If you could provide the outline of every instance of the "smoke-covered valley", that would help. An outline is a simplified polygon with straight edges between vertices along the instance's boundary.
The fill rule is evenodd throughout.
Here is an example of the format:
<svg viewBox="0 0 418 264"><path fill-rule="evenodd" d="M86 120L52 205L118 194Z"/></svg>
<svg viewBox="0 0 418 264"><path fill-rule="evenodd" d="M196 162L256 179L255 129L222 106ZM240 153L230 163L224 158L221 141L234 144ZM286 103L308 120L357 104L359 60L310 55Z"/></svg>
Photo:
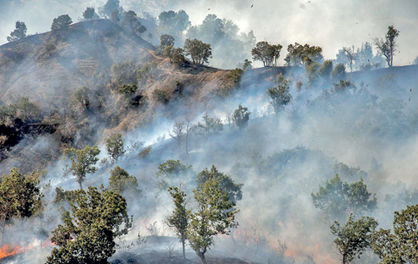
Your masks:
<svg viewBox="0 0 418 264"><path fill-rule="evenodd" d="M200 263L190 243L186 243L186 260L182 256L182 249L175 230L166 223L174 208L173 199L167 190L168 186L178 186L185 192L188 209L200 208L194 198L194 189L199 190L200 172L213 166L226 175L239 187L234 202L239 210L236 215L237 227L215 237L214 244L206 254L208 263L341 263L330 227L336 220L344 224L352 211L356 217L367 216L375 218L380 228L391 229L395 212L418 204L418 65L394 66L354 64L354 70L335 71L339 59L334 60L329 71L319 69L326 64L324 58L278 67L271 60L266 67L254 68L244 64L244 59L251 60L256 40L253 32L242 33L233 22L210 15L200 25L190 25L179 10L154 19L151 15L128 15L126 6L120 7L120 18L116 19L104 6L96 7L97 17L76 22L65 29L29 36L0 46L0 112L1 174L8 175L14 166L23 174L38 173L40 191L43 195L41 209L29 217L12 217L3 223L0 241L0 263L45 263L52 250L63 245L50 240L57 226L65 223L61 217L64 210L71 210L71 198L57 199L59 192L77 190L81 184L64 149L97 145L100 152L97 156L96 170L86 174L81 186L111 188L109 178L117 165L136 178L139 188L120 191L127 203L127 213L133 220L127 234L115 237L115 253L107 260L111 263ZM337 176L346 185L364 183L375 205L356 211L337 203L336 214L315 204L315 196ZM213 55L208 64L194 63L191 56L179 60L175 55L176 48L185 46L186 39L199 39L211 46ZM113 159L107 149L107 138L120 133L124 143L124 153ZM370 247L365 247L362 256L349 263L376 263L380 260ZM181 169L179 173L162 173L160 163L179 160ZM168 52L160 44L161 33L176 36ZM278 104L271 88L285 88L287 97ZM341 198L329 195L327 202L331 204ZM236 112L240 105L247 108L244 112ZM370 57L379 56L375 48ZM279 57L286 58L284 47ZM164 3L176 7L178 3ZM418 54L407 54L412 58Z"/></svg>

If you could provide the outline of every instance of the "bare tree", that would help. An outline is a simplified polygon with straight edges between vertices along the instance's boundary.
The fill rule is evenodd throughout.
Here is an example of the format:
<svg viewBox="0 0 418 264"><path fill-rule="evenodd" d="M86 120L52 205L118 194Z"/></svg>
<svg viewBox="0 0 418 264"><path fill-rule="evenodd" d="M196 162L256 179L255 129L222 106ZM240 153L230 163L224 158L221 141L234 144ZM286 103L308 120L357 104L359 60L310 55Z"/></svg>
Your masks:
<svg viewBox="0 0 418 264"><path fill-rule="evenodd" d="M384 56L388 65L388 67L392 67L393 65L393 59L394 53L396 50L396 43L395 39L399 36L399 30L397 30L393 25L388 27L388 30L386 34L385 39L376 39L375 42L380 54Z"/></svg>
<svg viewBox="0 0 418 264"><path fill-rule="evenodd" d="M353 69L353 63L356 58L356 54L354 46L350 47L343 47L343 51L345 54L348 61L349 66L350 68L351 73Z"/></svg>

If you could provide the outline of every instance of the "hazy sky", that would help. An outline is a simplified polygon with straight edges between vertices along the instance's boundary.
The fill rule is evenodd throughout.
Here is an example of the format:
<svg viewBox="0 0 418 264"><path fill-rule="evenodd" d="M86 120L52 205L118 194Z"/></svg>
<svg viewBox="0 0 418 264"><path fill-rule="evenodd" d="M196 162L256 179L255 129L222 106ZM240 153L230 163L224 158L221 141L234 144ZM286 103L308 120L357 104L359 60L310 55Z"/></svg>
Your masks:
<svg viewBox="0 0 418 264"><path fill-rule="evenodd" d="M372 41L377 37L383 37L388 25L394 24L400 31L399 44L399 53L395 58L395 65L410 64L418 54L418 0L291 0L151 0L121 0L121 4L127 9L133 9L138 12L145 11L157 15L160 11L170 9L184 9L189 15L193 24L200 23L208 13L213 13L223 18L232 19L244 31L254 30L257 40L264 40L281 43L284 47L293 42L308 43L323 47L325 58L334 58L337 51L340 47L353 45L358 46L365 41ZM21 20L27 23L28 33L43 32L49 30L52 19L60 14L67 13L76 21L81 17L82 10L87 6L101 6L106 0L0 0L0 43L6 43L6 37L13 28L16 20Z"/></svg>

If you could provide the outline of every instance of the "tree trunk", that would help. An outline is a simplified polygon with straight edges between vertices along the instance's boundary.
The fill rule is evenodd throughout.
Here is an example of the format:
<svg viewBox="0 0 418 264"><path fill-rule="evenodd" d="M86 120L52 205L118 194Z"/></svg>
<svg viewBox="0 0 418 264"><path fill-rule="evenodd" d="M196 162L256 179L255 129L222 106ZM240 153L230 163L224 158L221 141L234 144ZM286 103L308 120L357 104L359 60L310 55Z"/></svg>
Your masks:
<svg viewBox="0 0 418 264"><path fill-rule="evenodd" d="M347 261L347 256L345 253L343 256L343 264L349 264L348 259Z"/></svg>
<svg viewBox="0 0 418 264"><path fill-rule="evenodd" d="M207 262L204 254L202 253L200 253L198 254L200 259L201 259L202 264L207 264Z"/></svg>
<svg viewBox="0 0 418 264"><path fill-rule="evenodd" d="M183 239L182 244L182 246L183 258L186 259L185 252L185 242Z"/></svg>

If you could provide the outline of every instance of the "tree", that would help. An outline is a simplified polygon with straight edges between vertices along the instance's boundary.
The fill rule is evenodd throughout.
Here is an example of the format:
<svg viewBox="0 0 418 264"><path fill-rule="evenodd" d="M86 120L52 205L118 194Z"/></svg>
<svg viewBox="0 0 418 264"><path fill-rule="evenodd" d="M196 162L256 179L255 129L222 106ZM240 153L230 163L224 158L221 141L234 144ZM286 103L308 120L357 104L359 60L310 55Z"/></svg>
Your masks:
<svg viewBox="0 0 418 264"><path fill-rule="evenodd" d="M346 73L344 64L340 63L336 65L331 74L332 78L341 80L345 78L345 73Z"/></svg>
<svg viewBox="0 0 418 264"><path fill-rule="evenodd" d="M322 62L323 58L322 53L322 48L318 46L311 46L308 44L302 45L296 42L295 44L289 44L287 49L288 53L285 58L286 64L289 65L298 66L302 64L309 64L313 62L318 62L318 63Z"/></svg>
<svg viewBox="0 0 418 264"><path fill-rule="evenodd" d="M89 187L87 191L82 190L72 191L74 197L70 202L70 207L71 211L64 211L62 218L63 224L60 224L52 233L51 242L57 246L52 251L46 263L51 264L62 263L60 264L83 263L99 264L108 263L107 259L114 254L116 245L115 240L118 236L127 234L128 230L132 225L132 221L127 214L127 204L125 199L119 194L113 191L100 189L93 187Z"/></svg>
<svg viewBox="0 0 418 264"><path fill-rule="evenodd" d="M56 18L54 18L51 28L52 31L64 30L70 28L68 27L72 24L72 20L69 15L65 14L67 15L62 15Z"/></svg>
<svg viewBox="0 0 418 264"><path fill-rule="evenodd" d="M134 11L130 10L131 11L124 12L121 24L127 31L133 35L138 36L139 36L146 31L146 27L141 24L138 18L136 13Z"/></svg>
<svg viewBox="0 0 418 264"><path fill-rule="evenodd" d="M119 157L125 153L124 146L124 141L121 134L119 133L115 134L113 134L106 139L106 148L108 153L112 159L116 161Z"/></svg>
<svg viewBox="0 0 418 264"><path fill-rule="evenodd" d="M331 75L331 73L333 69L333 64L331 60L325 60L320 67L318 71L318 74L322 77L326 79L329 79Z"/></svg>
<svg viewBox="0 0 418 264"><path fill-rule="evenodd" d="M201 41L196 39L190 40L191 39L186 39L184 46L185 55L191 57L193 63L196 64L201 64L208 63L208 59L212 57L212 50L210 44L207 44Z"/></svg>
<svg viewBox="0 0 418 264"><path fill-rule="evenodd" d="M35 173L26 176L20 173L17 168L13 168L7 176L7 174L0 177L0 227L4 228L13 218L26 218L38 213L42 206L42 201L41 203L42 196L39 185L39 175Z"/></svg>
<svg viewBox="0 0 418 264"><path fill-rule="evenodd" d="M380 54L384 56L388 65L388 67L392 67L393 65L393 60L394 54L396 50L396 39L399 35L399 30L398 30L392 25L390 26L389 26L384 40L382 39L377 39L376 38L375 43L380 53Z"/></svg>
<svg viewBox="0 0 418 264"><path fill-rule="evenodd" d="M82 183L88 173L94 173L96 170L95 164L97 163L98 159L97 157L100 151L96 146L91 147L87 146L82 149L68 148L64 150L64 154L68 156L71 162L71 167L68 169L77 177L77 181L79 184L82 190Z"/></svg>
<svg viewBox="0 0 418 264"><path fill-rule="evenodd" d="M252 61L251 61L247 59L245 59L243 65L242 63L242 68L244 71L251 70L252 68Z"/></svg>
<svg viewBox="0 0 418 264"><path fill-rule="evenodd" d="M244 107L240 104L238 108L234 111L232 119L233 119L233 121L237 127L242 128L246 127L248 123L250 114L252 113L248 112L248 108L246 107Z"/></svg>
<svg viewBox="0 0 418 264"><path fill-rule="evenodd" d="M288 104L292 98L290 92L289 81L285 79L284 78L282 74L279 74L277 82L279 84L275 87L271 88L267 90L267 92L271 99L271 103L276 113L278 113L282 110L283 110L284 106Z"/></svg>
<svg viewBox="0 0 418 264"><path fill-rule="evenodd" d="M133 176L129 175L127 171L123 169L118 166L115 167L115 168L111 170L111 175L109 179L109 186L111 190L117 193L121 194L126 191L132 191L139 192L137 179Z"/></svg>
<svg viewBox="0 0 418 264"><path fill-rule="evenodd" d="M166 34L164 34L160 36L160 46L162 50L166 48L167 47L173 47L175 42L175 40L173 36Z"/></svg>
<svg viewBox="0 0 418 264"><path fill-rule="evenodd" d="M356 57L356 53L354 47L354 46L350 47L343 47L343 51L346 57L348 62L348 66L350 67L350 72L354 71L353 70L353 62L355 61Z"/></svg>
<svg viewBox="0 0 418 264"><path fill-rule="evenodd" d="M364 42L361 46L357 51L355 57L355 65L358 70L368 70L370 69L382 67L384 65L385 61L381 55L380 54L374 55L373 54L373 50L372 45L368 42Z"/></svg>
<svg viewBox="0 0 418 264"><path fill-rule="evenodd" d="M370 217L363 217L357 220L356 221L351 213L348 219L344 226L341 226L339 222L335 221L333 225L332 224L330 228L332 234L336 237L334 241L338 251L342 257L342 264L348 264L357 257L360 257L362 253L366 248L370 246L371 236L378 224L376 220Z"/></svg>
<svg viewBox="0 0 418 264"><path fill-rule="evenodd" d="M382 264L401 263L415 263L418 258L418 254L416 249L418 241L418 205L412 205L403 210L400 212L395 212L393 226L394 234L392 234L390 230L382 229L373 233L371 247L374 253L378 255Z"/></svg>
<svg viewBox="0 0 418 264"><path fill-rule="evenodd" d="M87 7L83 13L83 18L87 20L92 19L97 17L97 13L96 15L95 10L93 7Z"/></svg>
<svg viewBox="0 0 418 264"><path fill-rule="evenodd" d="M218 184L221 189L227 193L230 200L234 203L237 201L242 199L242 192L241 190L242 184L237 184L232 180L230 176L218 171L216 167L213 164L210 170L206 168L200 172L197 176L197 181L198 189L201 189L207 181L211 180L215 180Z"/></svg>
<svg viewBox="0 0 418 264"><path fill-rule="evenodd" d="M256 45L252 50L252 55L254 60L257 60L262 61L264 66L278 65L277 64L277 59L279 58L282 47L280 44L275 45L271 45L267 42L265 41L261 41L256 44Z"/></svg>
<svg viewBox="0 0 418 264"><path fill-rule="evenodd" d="M325 186L320 186L319 192L311 194L315 207L319 208L325 211L327 215L333 218L340 218L345 216L348 214L353 213L357 215L369 210L373 210L376 206L376 196L368 192L367 187L363 182L363 179L357 182L351 184L342 182L338 174L333 178L326 182Z"/></svg>
<svg viewBox="0 0 418 264"><path fill-rule="evenodd" d="M22 39L26 37L27 28L24 22L17 21L15 25L15 30L10 33L10 36L6 37L9 42L17 41Z"/></svg>
<svg viewBox="0 0 418 264"><path fill-rule="evenodd" d="M108 0L101 10L101 13L104 17L111 18L114 16L119 16L120 12L121 12L120 1L118 0ZM112 21L114 21L113 18Z"/></svg>
<svg viewBox="0 0 418 264"><path fill-rule="evenodd" d="M166 178L172 176L179 176L188 172L191 168L191 166L186 165L180 162L182 161L178 160L167 160L159 165L158 168L157 176Z"/></svg>
<svg viewBox="0 0 418 264"><path fill-rule="evenodd" d="M222 189L218 181L212 178L207 180L201 187L194 190L194 198L197 204L197 209L190 216L190 222L187 234L188 240L192 248L201 260L202 264L206 264L207 262L205 256L208 249L213 245L215 236L219 234L228 235L233 227L234 229L238 224L236 221L235 216L238 212L236 205L229 197L228 193Z"/></svg>
<svg viewBox="0 0 418 264"><path fill-rule="evenodd" d="M414 59L413 63L414 65L418 65L418 56Z"/></svg>
<svg viewBox="0 0 418 264"><path fill-rule="evenodd" d="M169 11L165 11L160 13L159 17L158 31L162 34L168 34L175 37L178 41L181 41L183 32L185 30L191 25L191 23L187 14L184 10L180 10L177 12L171 10Z"/></svg>
<svg viewBox="0 0 418 264"><path fill-rule="evenodd" d="M174 210L167 220L169 226L175 229L178 237L182 245L183 258L185 259L185 244L187 237L187 231L189 223L190 215L190 210L186 210L186 196L185 192L181 190L177 187L169 187L168 190L173 200L175 206Z"/></svg>
<svg viewBox="0 0 418 264"><path fill-rule="evenodd" d="M221 121L219 118L213 117L214 118L211 117L206 113L202 116L203 122L201 123L202 122L198 122L197 127L200 133L206 136L217 133L223 130L223 126Z"/></svg>

